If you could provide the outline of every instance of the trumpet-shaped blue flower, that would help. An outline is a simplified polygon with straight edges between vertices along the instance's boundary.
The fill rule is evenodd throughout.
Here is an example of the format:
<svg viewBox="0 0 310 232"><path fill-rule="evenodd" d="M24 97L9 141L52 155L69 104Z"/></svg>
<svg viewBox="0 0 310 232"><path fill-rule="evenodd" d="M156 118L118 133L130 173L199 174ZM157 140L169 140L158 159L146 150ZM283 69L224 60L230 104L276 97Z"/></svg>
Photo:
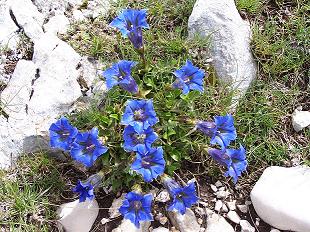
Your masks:
<svg viewBox="0 0 310 232"><path fill-rule="evenodd" d="M119 29L121 32L123 37L128 37L133 44L135 48L140 49L143 47L142 28L148 29L150 27L149 26L146 20L147 11L146 10L124 9L110 24L110 26Z"/></svg>
<svg viewBox="0 0 310 232"><path fill-rule="evenodd" d="M151 127L150 127L145 130L140 128L136 128L136 129L132 126L128 125L124 130L123 136L124 140L124 144L123 146L125 151L129 152L134 151L142 151L146 152L148 150L147 149L151 148L152 143L156 141L157 137L158 137Z"/></svg>
<svg viewBox="0 0 310 232"><path fill-rule="evenodd" d="M186 208L189 208L198 201L195 184L194 182L189 182L185 187L181 187L177 182L170 178L165 178L164 181L164 185L172 198L173 199L171 203L168 207L168 211L176 210L183 215L186 211Z"/></svg>
<svg viewBox="0 0 310 232"><path fill-rule="evenodd" d="M133 126L136 130L140 131L141 130L146 129L151 126L152 126L158 122L158 118L156 117L156 113L155 113L152 100L129 100L126 107L125 112L122 118L122 122L120 122L124 125L129 125Z"/></svg>
<svg viewBox="0 0 310 232"><path fill-rule="evenodd" d="M211 139L210 143L214 145L214 144L218 144L220 145L222 149L224 149L229 145L231 141L235 140L237 136L236 130L234 126L234 121L233 116L229 115L225 115L227 116L215 116L214 118L214 122L202 121L198 121L196 124L197 128L203 132L205 134L210 137L211 137Z"/></svg>
<svg viewBox="0 0 310 232"><path fill-rule="evenodd" d="M130 220L138 229L140 226L140 222L143 221L149 221L153 220L153 217L151 213L152 195L153 194L142 195L138 193L134 192L129 192L126 196L121 207L119 208L119 212L125 217L123 218Z"/></svg>
<svg viewBox="0 0 310 232"><path fill-rule="evenodd" d="M146 182L150 182L158 176L162 174L164 172L165 168L165 161L163 155L163 151L162 147L157 147L159 148L151 148L147 150L147 153L143 150L137 152L135 160L131 166L132 169L141 174Z"/></svg>
<svg viewBox="0 0 310 232"><path fill-rule="evenodd" d="M78 130L70 124L67 118L63 117L61 117L58 121L52 124L51 125L49 129L50 137L50 146L53 147L62 149L66 151L70 151L72 143L78 133Z"/></svg>
<svg viewBox="0 0 310 232"><path fill-rule="evenodd" d="M88 198L90 200L92 200L94 197L94 188L90 182L86 182L84 183L79 180L77 184L73 190L71 191L78 193L79 193L79 202L83 202Z"/></svg>
<svg viewBox="0 0 310 232"><path fill-rule="evenodd" d="M226 152L231 158L232 162L228 170L225 174L225 176L230 176L232 177L235 184L237 183L239 176L241 176L242 172L246 170L247 167L246 152L243 146L241 144L239 149L227 149Z"/></svg>
<svg viewBox="0 0 310 232"><path fill-rule="evenodd" d="M190 90L198 90L199 92L203 92L204 90L203 83L203 79L205 75L203 70L199 69L199 68L194 66L191 61L187 60L186 65L182 66L179 70L177 70L173 73L176 77L176 79L172 86L177 89L181 89L183 94L188 94Z"/></svg>
<svg viewBox="0 0 310 232"><path fill-rule="evenodd" d="M73 144L72 143L71 155L74 159L82 163L87 167L91 167L98 157L107 152L108 148L106 147L99 141L98 136L98 130L97 128L93 128L90 132L79 133L76 137L76 138Z"/></svg>
<svg viewBox="0 0 310 232"><path fill-rule="evenodd" d="M122 60L117 63L113 64L111 68L109 68L101 74L105 77L108 90L112 88L117 85L121 87L125 90L132 93L137 93L138 91L138 86L136 82L132 76L131 75L131 69L138 63L136 62L124 60Z"/></svg>
<svg viewBox="0 0 310 232"><path fill-rule="evenodd" d="M227 149L223 150L217 149L209 149L208 152L211 156L213 158L220 164L226 167L227 167L228 171L225 172L225 176L231 176L233 179L234 183L238 182L237 181L239 176L241 176L242 172L246 170L247 166L246 156L246 152L243 146L241 144L239 149Z"/></svg>

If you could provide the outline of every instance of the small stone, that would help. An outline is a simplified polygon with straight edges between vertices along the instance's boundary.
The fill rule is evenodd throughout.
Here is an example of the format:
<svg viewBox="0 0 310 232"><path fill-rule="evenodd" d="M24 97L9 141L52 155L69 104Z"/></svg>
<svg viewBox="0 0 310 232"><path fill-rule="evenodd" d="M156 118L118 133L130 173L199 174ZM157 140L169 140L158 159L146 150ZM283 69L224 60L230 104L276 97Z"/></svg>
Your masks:
<svg viewBox="0 0 310 232"><path fill-rule="evenodd" d="M282 232L280 230L273 228L269 231L272 232Z"/></svg>
<svg viewBox="0 0 310 232"><path fill-rule="evenodd" d="M206 213L204 209L200 207L196 207L195 210L195 212L201 216L205 215L205 213Z"/></svg>
<svg viewBox="0 0 310 232"><path fill-rule="evenodd" d="M240 220L241 232L255 232L255 228L246 220Z"/></svg>
<svg viewBox="0 0 310 232"><path fill-rule="evenodd" d="M86 19L83 14L80 10L74 10L72 13L73 20L76 21L82 21Z"/></svg>
<svg viewBox="0 0 310 232"><path fill-rule="evenodd" d="M227 198L228 197L230 193L226 191L220 190L217 192L216 193L216 197L219 199Z"/></svg>
<svg viewBox="0 0 310 232"><path fill-rule="evenodd" d="M164 203L170 200L170 196L167 190L164 190L162 191L157 195L155 199L156 201Z"/></svg>
<svg viewBox="0 0 310 232"><path fill-rule="evenodd" d="M237 205L237 207L242 213L246 214L248 211L248 206L246 205Z"/></svg>
<svg viewBox="0 0 310 232"><path fill-rule="evenodd" d="M102 218L101 222L103 225L110 221L108 218Z"/></svg>
<svg viewBox="0 0 310 232"><path fill-rule="evenodd" d="M199 206L199 204L203 206L204 207L208 207L208 203L203 201L199 201L198 204Z"/></svg>
<svg viewBox="0 0 310 232"><path fill-rule="evenodd" d="M225 186L221 187L220 186L219 191L225 191L225 187L223 187Z"/></svg>
<svg viewBox="0 0 310 232"><path fill-rule="evenodd" d="M162 224L163 225L167 223L168 219L168 218L164 216L165 217L160 217L159 221L161 225Z"/></svg>
<svg viewBox="0 0 310 232"><path fill-rule="evenodd" d="M68 203L62 204L58 210L59 222L64 228L67 232L87 231L91 231L90 230L97 217L99 211L99 207L97 201L95 200L89 201L91 200L87 200L84 202L79 203L79 200L78 200Z"/></svg>
<svg viewBox="0 0 310 232"><path fill-rule="evenodd" d="M256 218L255 224L257 225L255 226L259 226L260 222L260 218Z"/></svg>
<svg viewBox="0 0 310 232"><path fill-rule="evenodd" d="M203 219L199 218L197 220L198 224L202 225L201 224L203 223Z"/></svg>
<svg viewBox="0 0 310 232"><path fill-rule="evenodd" d="M218 180L215 184L216 187L219 188L223 186L223 184L219 181Z"/></svg>
<svg viewBox="0 0 310 232"><path fill-rule="evenodd" d="M199 232L205 232L206 229L202 227L202 229L201 227Z"/></svg>
<svg viewBox="0 0 310 232"><path fill-rule="evenodd" d="M137 228L131 221L127 219L123 219L120 225L116 228L111 231L114 232L149 232L149 227L151 226L151 222L149 221L144 221L140 222L140 228ZM76 231L80 231L82 230L78 230Z"/></svg>
<svg viewBox="0 0 310 232"><path fill-rule="evenodd" d="M233 222L237 224L241 223L240 222L240 218L238 214L234 211L229 211L227 214L227 218L231 220Z"/></svg>
<svg viewBox="0 0 310 232"><path fill-rule="evenodd" d="M119 216L121 215L118 209L121 207L125 198L126 194L122 194L121 197L118 198L113 200L112 204L109 210L109 212L110 218L114 218Z"/></svg>
<svg viewBox="0 0 310 232"><path fill-rule="evenodd" d="M223 212L226 213L229 211L227 206L225 205L227 204L223 204L222 209Z"/></svg>
<svg viewBox="0 0 310 232"><path fill-rule="evenodd" d="M153 229L152 232L169 232L169 229L163 227L160 227Z"/></svg>
<svg viewBox="0 0 310 232"><path fill-rule="evenodd" d="M221 216L215 213L211 213L211 211L209 217L208 215L207 223L207 227L205 231L206 232L233 232L235 231L231 225Z"/></svg>
<svg viewBox="0 0 310 232"><path fill-rule="evenodd" d="M249 206L250 205L253 203L250 201L245 201L245 205Z"/></svg>
<svg viewBox="0 0 310 232"><path fill-rule="evenodd" d="M236 210L236 200L234 200L230 202L226 202L227 206L228 206L229 210L233 211Z"/></svg>
<svg viewBox="0 0 310 232"><path fill-rule="evenodd" d="M218 190L216 186L211 184L210 186L213 192L217 192L217 190Z"/></svg>
<svg viewBox="0 0 310 232"><path fill-rule="evenodd" d="M181 232L174 227L171 227L171 232Z"/></svg>
<svg viewBox="0 0 310 232"><path fill-rule="evenodd" d="M219 200L218 200L215 205L215 206L214 210L218 212L220 212L221 209L223 205L223 202Z"/></svg>
<svg viewBox="0 0 310 232"><path fill-rule="evenodd" d="M168 215L171 221L172 225L182 232L189 232L198 231L200 230L200 226L197 221L196 217L194 213L191 209L187 209L185 214L183 215L182 216L179 212L173 211L168 211Z"/></svg>
<svg viewBox="0 0 310 232"><path fill-rule="evenodd" d="M303 111L300 109L296 109L293 114L292 117L292 121L293 127L296 132L298 132L307 127L310 125L310 112L308 111Z"/></svg>

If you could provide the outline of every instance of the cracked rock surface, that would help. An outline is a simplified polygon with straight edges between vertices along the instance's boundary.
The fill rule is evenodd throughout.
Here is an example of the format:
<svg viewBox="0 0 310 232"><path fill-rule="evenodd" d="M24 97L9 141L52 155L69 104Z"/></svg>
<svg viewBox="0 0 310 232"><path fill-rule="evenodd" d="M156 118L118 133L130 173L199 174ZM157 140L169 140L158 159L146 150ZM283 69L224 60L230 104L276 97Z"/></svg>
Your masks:
<svg viewBox="0 0 310 232"><path fill-rule="evenodd" d="M46 150L52 153L58 153L49 148L48 133L49 125L62 115L72 111L78 100L85 96L93 95L92 92L94 83L98 83L97 76L97 62L81 56L69 45L57 37L58 32L63 34L71 21L65 16L70 14L66 11L82 4L80 0L53 1L47 0L18 0L6 0L0 2L0 47L15 51L18 47L19 36L23 32L33 44L33 55L27 58L19 57L16 61L16 67L12 69L12 73L3 75L2 66L6 65L3 61L7 60L5 56L1 58L1 81L0 98L1 103L0 126L0 168L7 168L13 165L19 154L36 152ZM108 1L101 0L100 5ZM94 3L88 7L94 7ZM105 87L99 90L104 91Z"/></svg>

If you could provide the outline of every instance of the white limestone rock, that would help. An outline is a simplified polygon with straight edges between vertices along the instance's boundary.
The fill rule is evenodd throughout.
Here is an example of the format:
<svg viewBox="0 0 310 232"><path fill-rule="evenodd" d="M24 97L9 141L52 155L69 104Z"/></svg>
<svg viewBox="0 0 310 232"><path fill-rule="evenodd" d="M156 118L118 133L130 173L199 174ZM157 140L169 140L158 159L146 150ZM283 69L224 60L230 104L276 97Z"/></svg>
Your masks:
<svg viewBox="0 0 310 232"><path fill-rule="evenodd" d="M92 18L94 19L101 15L106 15L111 5L111 2L114 0L88 0L87 9L83 9L82 12L85 18Z"/></svg>
<svg viewBox="0 0 310 232"><path fill-rule="evenodd" d="M62 34L66 33L66 32L69 27L70 23L68 18L63 14L58 14L50 18L48 22L44 25L44 28L45 32L52 33L52 34L57 35L58 33Z"/></svg>
<svg viewBox="0 0 310 232"><path fill-rule="evenodd" d="M155 199L156 201L164 203L170 200L170 196L167 190L162 190L156 197Z"/></svg>
<svg viewBox="0 0 310 232"><path fill-rule="evenodd" d="M110 218L115 218L121 215L119 211L119 209L122 205L126 195L124 192L121 196L121 197L114 199L110 208L109 207L109 212Z"/></svg>
<svg viewBox="0 0 310 232"><path fill-rule="evenodd" d="M298 132L302 130L310 125L310 112L308 111L302 111L302 110L297 108L294 112L292 116L292 124L295 131Z"/></svg>
<svg viewBox="0 0 310 232"><path fill-rule="evenodd" d="M183 215L176 211L168 211L168 215L171 221L172 225L176 227L180 232L187 232L198 231L200 230L200 226L197 221L196 217L194 213L191 209L187 209L185 214Z"/></svg>
<svg viewBox="0 0 310 232"><path fill-rule="evenodd" d="M240 222L240 218L238 214L234 211L229 211L227 214L227 218L231 220L233 222L237 224L241 223Z"/></svg>
<svg viewBox="0 0 310 232"><path fill-rule="evenodd" d="M36 152L44 150L50 150L49 143L48 132L49 126L60 116L66 113L70 112L72 106L82 95L81 89L77 80L82 74L80 68L77 68L81 58L70 46L53 35L49 34L45 34L34 44L34 50L33 61L20 60L17 65L10 81L8 85L1 94L1 99L5 105L5 110L9 116L8 121L4 123L5 130L0 130L0 168L8 168L20 154L25 153Z"/></svg>
<svg viewBox="0 0 310 232"><path fill-rule="evenodd" d="M41 37L43 33L43 29L42 28L44 20L44 16L38 11L37 7L33 4L31 0L9 0L9 5L16 20L18 24L24 31L27 36L33 41L40 38Z"/></svg>
<svg viewBox="0 0 310 232"><path fill-rule="evenodd" d="M222 1L214 0L197 0L192 13L189 19L188 26L190 37L194 37L195 34L199 34L205 37L210 36L211 48L210 52L217 75L222 82L231 84L232 89L235 91L235 96L236 100L244 94L256 76L257 68L250 49L251 32L250 25L240 17L240 16L235 5L235 0L229 0Z"/></svg>
<svg viewBox="0 0 310 232"><path fill-rule="evenodd" d="M89 232L98 215L99 211L99 207L97 201L95 200L89 201L91 200L87 200L84 202L79 203L79 200L77 200L72 202L63 204L61 205L59 211L58 209L59 222L64 228L66 232Z"/></svg>
<svg viewBox="0 0 310 232"><path fill-rule="evenodd" d="M17 31L19 30L19 29L12 19L10 15L9 9L9 5L7 0L4 0L0 1L0 48L6 48L6 47L13 50L16 49L19 39Z"/></svg>
<svg viewBox="0 0 310 232"><path fill-rule="evenodd" d="M169 232L169 229L163 227L160 227L153 229L152 232Z"/></svg>
<svg viewBox="0 0 310 232"><path fill-rule="evenodd" d="M221 216L215 213L210 213L207 220L207 227L205 231L206 232L235 232L232 226Z"/></svg>
<svg viewBox="0 0 310 232"><path fill-rule="evenodd" d="M310 219L309 215L310 203L308 199L310 195L310 168L308 167L301 166L289 168L273 166L266 169L256 184L251 192L251 197L252 203L259 217L272 226L282 230L289 230L301 232L306 232L310 231Z"/></svg>
<svg viewBox="0 0 310 232"><path fill-rule="evenodd" d="M86 19L82 12L79 10L73 10L72 15L72 19L77 22L82 21L84 21Z"/></svg>
<svg viewBox="0 0 310 232"><path fill-rule="evenodd" d="M137 228L131 221L127 219L123 219L120 225L116 228L111 231L114 232L149 232L149 227L151 226L151 222L147 221L140 222L140 228Z"/></svg>
<svg viewBox="0 0 310 232"><path fill-rule="evenodd" d="M240 220L241 232L254 232L256 231L254 227L246 220Z"/></svg>

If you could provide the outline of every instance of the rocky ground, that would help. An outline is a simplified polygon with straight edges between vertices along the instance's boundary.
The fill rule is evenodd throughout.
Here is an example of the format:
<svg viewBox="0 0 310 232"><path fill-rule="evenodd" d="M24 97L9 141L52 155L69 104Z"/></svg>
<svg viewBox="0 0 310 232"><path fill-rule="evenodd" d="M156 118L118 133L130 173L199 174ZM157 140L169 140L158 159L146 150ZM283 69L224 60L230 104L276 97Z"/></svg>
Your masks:
<svg viewBox="0 0 310 232"><path fill-rule="evenodd" d="M111 7L109 1L91 0L87 1L75 0L56 1L40 0L5 0L0 3L0 42L1 46L0 81L0 168L7 168L14 165L19 153L33 153L43 150L49 150L47 132L49 126L58 116L86 108L90 102L101 100L105 87L97 74L105 60L79 54L72 43L67 43L74 35L74 31L67 35L70 25L78 25L81 21L95 23L96 18L106 15ZM143 230L130 229L130 224L122 219L116 210L121 201L122 192L113 193L106 189L100 191L96 196L100 211L96 205L92 220L96 220L92 227L92 231L141 231L222 232L238 231L245 232L276 232L273 226L287 231L291 230L305 232L310 231L310 223L305 210L310 207L305 201L309 193L309 169L274 169L267 171L268 178L262 178L265 184L258 183L250 196L251 191L256 179L242 182L234 187L224 179L218 181L204 176L183 173L182 179L196 178L200 200L197 205L187 212L185 217L165 211L165 203L169 197L163 189L158 188L153 192L155 200L154 213L155 220L150 224L146 224ZM224 6L217 1L211 1L210 6L199 0L189 21L189 32L205 34L219 26L228 30L219 30L211 44L219 48L211 51L212 60L219 77L224 81L229 75L233 80L233 88L237 88L242 94L236 97L242 96L256 75L257 68L250 50L250 26L241 19L233 1ZM297 132L305 130L310 123L309 112L298 108L293 115L293 127ZM68 183L75 183L82 171L62 166L57 170L64 175L68 175ZM70 189L66 189L57 205L66 202L74 197ZM223 7L227 7L228 14L223 14ZM286 206L285 201L295 202ZM308 135L303 133L301 140ZM305 101L305 110L309 109ZM53 153L59 158L59 152ZM263 170L257 170L259 176ZM302 209L300 213L293 210ZM269 221L272 226L263 221ZM267 191L270 195L263 195ZM247 76L246 80L240 77ZM230 26L225 21L231 22ZM238 68L234 65L237 61ZM76 212L82 212L83 208Z"/></svg>

